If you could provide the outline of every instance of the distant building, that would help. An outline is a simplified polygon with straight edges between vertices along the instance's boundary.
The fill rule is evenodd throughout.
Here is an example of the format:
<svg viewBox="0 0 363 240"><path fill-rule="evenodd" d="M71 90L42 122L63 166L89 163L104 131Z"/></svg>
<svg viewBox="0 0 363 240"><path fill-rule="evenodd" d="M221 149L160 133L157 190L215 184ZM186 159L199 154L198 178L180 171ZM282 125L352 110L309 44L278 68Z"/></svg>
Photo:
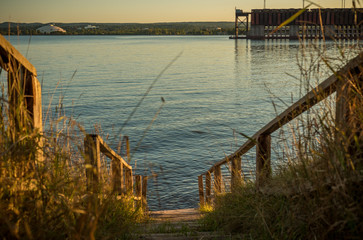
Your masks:
<svg viewBox="0 0 363 240"><path fill-rule="evenodd" d="M63 29L59 27L55 26L51 24L50 25L44 26L37 29L37 31L38 31L43 34L49 34L57 32L64 33L65 33L67 32Z"/></svg>
<svg viewBox="0 0 363 240"><path fill-rule="evenodd" d="M83 28L85 29L94 29L99 28L97 26L89 25L88 25Z"/></svg>

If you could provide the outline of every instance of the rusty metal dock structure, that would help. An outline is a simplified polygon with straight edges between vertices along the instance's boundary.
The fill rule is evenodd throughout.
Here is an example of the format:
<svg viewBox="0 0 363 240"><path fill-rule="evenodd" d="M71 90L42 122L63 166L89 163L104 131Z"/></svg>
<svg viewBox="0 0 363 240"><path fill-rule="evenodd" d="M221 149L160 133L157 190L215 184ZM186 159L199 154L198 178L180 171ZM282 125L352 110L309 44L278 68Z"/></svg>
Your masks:
<svg viewBox="0 0 363 240"><path fill-rule="evenodd" d="M235 9L235 35L230 37L232 39L254 39L258 40L269 39L297 39L301 38L310 39L321 38L332 39L357 39L363 37L363 9L333 8L335 9L307 9L295 19L276 31L274 31L277 27L302 9L254 9L249 12L244 12L240 9Z"/></svg>

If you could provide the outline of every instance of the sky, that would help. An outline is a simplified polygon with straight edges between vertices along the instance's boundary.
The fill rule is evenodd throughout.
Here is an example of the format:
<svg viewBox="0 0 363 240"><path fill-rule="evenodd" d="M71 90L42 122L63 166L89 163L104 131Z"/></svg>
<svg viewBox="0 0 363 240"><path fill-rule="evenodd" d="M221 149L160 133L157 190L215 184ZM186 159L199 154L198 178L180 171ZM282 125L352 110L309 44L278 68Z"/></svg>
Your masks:
<svg viewBox="0 0 363 240"><path fill-rule="evenodd" d="M303 5L303 0L0 0L0 22L12 21L10 22L26 23L39 22L43 23L56 22L70 23L75 22L118 23L145 23L168 22L216 21L234 21L234 11L235 7L244 11L249 11L252 9L260 9L264 7L264 1L266 1L266 8L301 8ZM338 8L342 7L342 1L346 2L346 7L351 7L351 0L311 0L321 6L327 8ZM308 5L307 0L305 0L305 5Z"/></svg>

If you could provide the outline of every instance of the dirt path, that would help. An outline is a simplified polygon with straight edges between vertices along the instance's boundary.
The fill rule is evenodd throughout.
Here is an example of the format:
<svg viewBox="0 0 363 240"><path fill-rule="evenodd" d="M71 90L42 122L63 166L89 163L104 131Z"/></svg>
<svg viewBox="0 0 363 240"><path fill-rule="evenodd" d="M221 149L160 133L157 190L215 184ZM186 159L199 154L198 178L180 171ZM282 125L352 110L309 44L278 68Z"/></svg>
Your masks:
<svg viewBox="0 0 363 240"><path fill-rule="evenodd" d="M172 222L197 221L196 220L200 219L201 215L201 214L198 209L195 209L192 208L188 209L168 210L159 211L155 211L151 212L151 217L154 221L159 222L163 222L167 221Z"/></svg>
<svg viewBox="0 0 363 240"><path fill-rule="evenodd" d="M202 215L198 209L177 209L179 210L174 210L154 211L150 213L151 220L147 223L140 226L141 232L139 239L156 240L169 240L192 239L229 239L229 238L216 233L208 232L203 231L202 227L198 221Z"/></svg>

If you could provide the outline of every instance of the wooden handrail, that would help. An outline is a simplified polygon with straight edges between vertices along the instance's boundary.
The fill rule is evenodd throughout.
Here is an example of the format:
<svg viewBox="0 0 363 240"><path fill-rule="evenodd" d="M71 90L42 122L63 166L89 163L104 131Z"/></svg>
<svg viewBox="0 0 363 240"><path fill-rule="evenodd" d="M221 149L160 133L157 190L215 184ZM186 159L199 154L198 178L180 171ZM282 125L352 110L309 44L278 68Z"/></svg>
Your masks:
<svg viewBox="0 0 363 240"><path fill-rule="evenodd" d="M8 72L8 96L10 109L16 109L19 97L24 97L26 109L22 115L29 115L29 118L24 118L24 120L30 120L32 127L42 133L42 117L41 94L40 84L36 77L37 73L35 67L0 34L0 68ZM101 173L101 168L100 153L104 154L112 160L112 177L113 191L119 194L132 194L135 200L139 200L142 207L146 208L147 177L143 176L134 176L141 181L136 183L138 190L138 196L134 196L132 167L119 155L109 147L105 141L99 135L86 135L84 142L85 159L86 165L87 188L95 192L99 192L99 181ZM40 147L35 159L42 162L43 156ZM128 137L126 137L126 154L128 159L130 158ZM39 146L42 146L42 140L39 140ZM14 131L19 130L15 127ZM15 118L11 120L17 121Z"/></svg>
<svg viewBox="0 0 363 240"><path fill-rule="evenodd" d="M19 109L19 105L18 101L21 96L23 99L25 108L20 108L21 112L21 121L26 121L32 128L40 133L43 131L42 122L41 86L36 77L37 73L35 67L0 34L0 68L8 72L8 99L10 110L10 115L15 116L18 114L16 109ZM42 162L43 158L43 154L41 148L43 144L42 138L38 142L39 147L35 158L36 158L38 162ZM20 119L12 118L15 124L13 131L18 131L18 125Z"/></svg>
<svg viewBox="0 0 363 240"><path fill-rule="evenodd" d="M132 195L135 201L139 201L136 205L145 209L147 205L146 197L147 185L147 176L143 176L137 175L133 176L132 172L132 168L123 158L110 148L107 144L99 135L93 134L87 134L84 141L85 150L86 172L88 189L98 193L99 181L101 174L101 167L100 154L102 153L111 159L112 177L112 188L114 192L120 195L125 194ZM134 189L134 182L133 177L135 177L135 192ZM125 154L129 156L129 151ZM127 146L127 152L130 149Z"/></svg>
<svg viewBox="0 0 363 240"><path fill-rule="evenodd" d="M348 97L343 94L349 94L346 86L348 83L343 81L342 76L355 75L360 76L363 71L363 51L357 56L351 60L342 68L336 72L280 114L257 132L249 139L236 151L213 165L209 170L201 174L198 178L199 187L200 203L202 206L205 202L209 203L211 183L211 174L214 173L214 191L218 194L221 190L221 182L222 182L220 169L221 165L226 164L232 161L232 171L231 186L232 192L237 177L236 173L241 171L241 156L246 153L256 145L256 187L262 186L271 174L271 134L312 107L332 94L337 91L336 122L342 125L346 124L347 113L346 106ZM204 201L203 176L205 176L206 188L205 200Z"/></svg>
<svg viewBox="0 0 363 240"><path fill-rule="evenodd" d="M111 159L115 159L119 161L123 164L123 167L125 167L128 169L132 170L132 168L122 157L112 150L102 138L98 135L92 135L96 137L100 143L100 151L104 154L109 158Z"/></svg>
<svg viewBox="0 0 363 240"><path fill-rule="evenodd" d="M209 172L213 172L215 168L219 166L227 163L233 159L241 156L246 153L257 144L257 138L261 135L269 135L278 129L315 105L336 91L336 84L339 76L343 73L345 73L350 69L363 64L363 53L360 53L358 56L351 60L348 64L335 74L334 74L304 96L298 101L292 105L267 124L256 133L249 139L236 151L213 165L209 170L202 174L203 175Z"/></svg>
<svg viewBox="0 0 363 240"><path fill-rule="evenodd" d="M17 50L1 35L0 36L0 53L2 60L1 62L0 60L0 67L6 70L8 69L8 68L7 64L13 62L14 60L20 64L26 69L34 76L36 77L37 75L36 69L21 53Z"/></svg>

